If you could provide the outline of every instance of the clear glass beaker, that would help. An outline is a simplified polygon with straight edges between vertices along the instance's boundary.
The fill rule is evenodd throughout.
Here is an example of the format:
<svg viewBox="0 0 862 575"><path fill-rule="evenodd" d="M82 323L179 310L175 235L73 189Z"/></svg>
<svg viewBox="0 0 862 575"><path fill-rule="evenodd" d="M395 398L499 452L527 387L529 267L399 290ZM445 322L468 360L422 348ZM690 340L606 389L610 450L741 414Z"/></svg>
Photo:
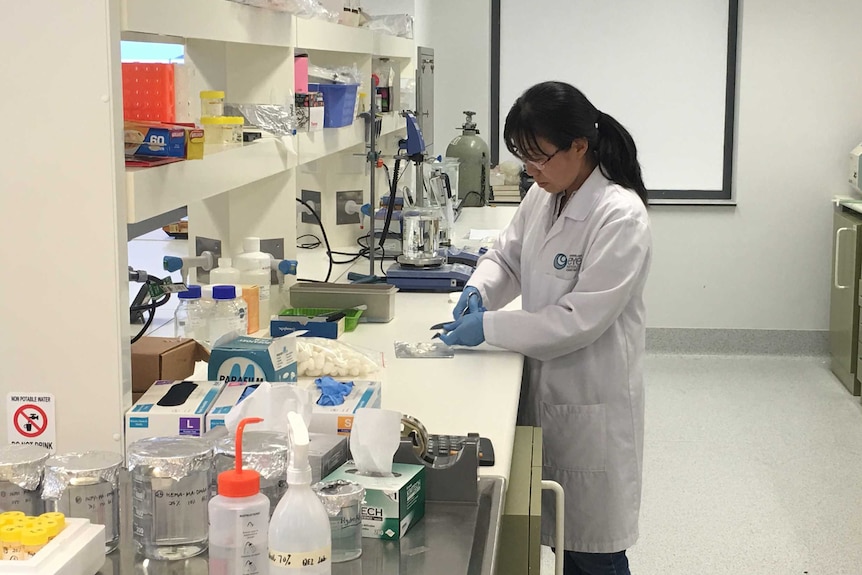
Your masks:
<svg viewBox="0 0 862 575"><path fill-rule="evenodd" d="M361 506L364 499L365 491L363 487L356 483L344 480L334 480L336 481L320 482L311 487L324 505L330 518L332 549L332 561L336 563L349 561L360 557L362 550L362 531Z"/></svg>

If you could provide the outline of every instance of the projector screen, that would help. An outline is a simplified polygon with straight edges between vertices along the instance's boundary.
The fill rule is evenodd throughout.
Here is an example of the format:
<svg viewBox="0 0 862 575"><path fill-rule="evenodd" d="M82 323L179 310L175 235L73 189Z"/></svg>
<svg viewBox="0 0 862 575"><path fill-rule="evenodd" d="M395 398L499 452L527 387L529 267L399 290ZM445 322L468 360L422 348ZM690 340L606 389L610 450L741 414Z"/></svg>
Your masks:
<svg viewBox="0 0 862 575"><path fill-rule="evenodd" d="M533 0L529 2L499 0L499 160L511 158L502 139L505 117L515 99L531 85L548 80L562 80L580 88L598 109L616 118L631 132L637 145L644 178L651 198L730 200L730 172L732 151L735 80L737 0Z"/></svg>

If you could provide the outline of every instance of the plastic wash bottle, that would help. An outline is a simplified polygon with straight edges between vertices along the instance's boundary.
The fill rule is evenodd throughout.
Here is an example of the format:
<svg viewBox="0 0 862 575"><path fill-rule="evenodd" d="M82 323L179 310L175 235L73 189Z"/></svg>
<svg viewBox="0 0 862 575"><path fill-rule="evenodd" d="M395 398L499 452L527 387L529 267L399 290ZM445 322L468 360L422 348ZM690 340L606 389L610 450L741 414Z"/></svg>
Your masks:
<svg viewBox="0 0 862 575"><path fill-rule="evenodd" d="M209 570L212 575L224 575L265 574L267 566L269 499L260 492L260 475L256 470L242 469L242 438L245 425L264 421L259 418L246 418L239 423L236 434L235 449L235 469L218 474L218 495L209 501Z"/></svg>
<svg viewBox="0 0 862 575"><path fill-rule="evenodd" d="M323 505L311 488L312 472L308 460L309 437L307 429L301 417L295 412L289 412L288 417L292 446L287 474L288 489L277 506L270 522L269 535L269 575L331 575L331 534L329 517Z"/></svg>

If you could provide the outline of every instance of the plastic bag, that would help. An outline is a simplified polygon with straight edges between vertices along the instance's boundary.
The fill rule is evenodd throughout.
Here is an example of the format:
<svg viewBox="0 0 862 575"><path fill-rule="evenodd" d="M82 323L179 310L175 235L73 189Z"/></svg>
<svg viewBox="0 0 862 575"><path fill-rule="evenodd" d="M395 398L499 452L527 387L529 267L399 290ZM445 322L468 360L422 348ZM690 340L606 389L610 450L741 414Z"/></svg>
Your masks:
<svg viewBox="0 0 862 575"><path fill-rule="evenodd" d="M270 10L284 12L288 12L304 18L318 18L333 22L338 22L340 14L334 13L328 10L320 4L318 0L231 0L235 2Z"/></svg>
<svg viewBox="0 0 862 575"><path fill-rule="evenodd" d="M297 367L298 375L302 377L316 377L329 375L335 377L364 377L379 370L381 365L369 356L353 346L335 340L313 337L299 337L297 341Z"/></svg>
<svg viewBox="0 0 862 575"><path fill-rule="evenodd" d="M414 342L396 341L394 344L396 358L454 358L454 349L441 341L423 342Z"/></svg>
<svg viewBox="0 0 862 575"><path fill-rule="evenodd" d="M369 16L369 21L362 26L374 31L380 31L390 35L413 39L414 35L413 17L407 14L391 14L393 15Z"/></svg>
<svg viewBox="0 0 862 575"><path fill-rule="evenodd" d="M345 66L333 69L319 66L309 62L308 71L309 78L322 80L327 83L346 84L362 84L362 74L355 62L352 66Z"/></svg>
<svg viewBox="0 0 862 575"><path fill-rule="evenodd" d="M245 117L247 124L279 136L295 135L297 128L297 120L295 112L280 105L274 104L224 104L226 115Z"/></svg>

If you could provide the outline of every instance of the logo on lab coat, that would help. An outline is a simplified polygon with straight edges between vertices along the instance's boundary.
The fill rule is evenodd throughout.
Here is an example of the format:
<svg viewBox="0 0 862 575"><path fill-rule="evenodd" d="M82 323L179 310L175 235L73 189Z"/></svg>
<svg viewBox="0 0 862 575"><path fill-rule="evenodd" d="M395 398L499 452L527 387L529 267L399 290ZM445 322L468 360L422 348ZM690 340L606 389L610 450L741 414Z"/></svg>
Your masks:
<svg viewBox="0 0 862 575"><path fill-rule="evenodd" d="M568 255L560 253L554 257L554 268L561 271L564 270L568 272L572 272L577 276L581 266L583 257L582 254L578 254Z"/></svg>

